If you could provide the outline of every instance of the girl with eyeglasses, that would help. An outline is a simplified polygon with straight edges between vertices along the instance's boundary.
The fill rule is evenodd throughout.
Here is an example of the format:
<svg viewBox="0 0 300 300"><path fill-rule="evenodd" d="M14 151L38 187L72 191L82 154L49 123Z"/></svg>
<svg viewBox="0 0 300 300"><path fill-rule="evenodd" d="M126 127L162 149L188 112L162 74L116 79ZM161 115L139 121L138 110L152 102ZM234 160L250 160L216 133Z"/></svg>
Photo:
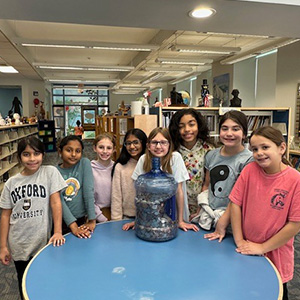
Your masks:
<svg viewBox="0 0 300 300"><path fill-rule="evenodd" d="M128 130L124 138L124 143L119 157L114 164L112 171L112 180L111 203L111 219L114 220L129 219L134 218L136 213L135 204L135 189L133 180L131 178L132 174L141 155L145 153L147 138L146 134L140 129L135 128Z"/></svg>
<svg viewBox="0 0 300 300"><path fill-rule="evenodd" d="M177 209L178 227L185 231L190 230L198 231L199 230L197 226L193 224L187 223L189 217L187 204L186 181L189 177L182 158L178 152L173 152L173 144L168 129L159 127L151 131L148 138L146 153L140 157L131 179L135 180L142 174L150 171L152 167L152 157L160 157L161 169L166 172L173 175L178 185L176 195ZM124 224L123 230L128 230L134 226L134 222Z"/></svg>

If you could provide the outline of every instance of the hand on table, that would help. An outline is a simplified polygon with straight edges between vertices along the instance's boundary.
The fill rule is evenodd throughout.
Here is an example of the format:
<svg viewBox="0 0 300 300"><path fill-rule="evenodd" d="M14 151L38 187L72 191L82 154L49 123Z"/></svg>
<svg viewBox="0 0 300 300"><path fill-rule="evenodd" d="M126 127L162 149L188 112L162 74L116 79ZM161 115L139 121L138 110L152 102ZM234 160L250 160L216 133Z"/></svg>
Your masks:
<svg viewBox="0 0 300 300"><path fill-rule="evenodd" d="M135 227L135 222L133 221L128 223L127 223L122 226L122 229L126 231L130 230L131 228L134 229Z"/></svg>
<svg viewBox="0 0 300 300"><path fill-rule="evenodd" d="M264 255L264 253L263 244L255 243L247 240L240 244L239 245L236 249L237 252L246 255Z"/></svg>
<svg viewBox="0 0 300 300"><path fill-rule="evenodd" d="M86 223L79 227L82 227L83 229L87 228L91 233L93 233L96 225L96 220L88 220Z"/></svg>
<svg viewBox="0 0 300 300"><path fill-rule="evenodd" d="M64 244L65 243L65 239L61 233L54 233L52 237L50 238L49 243L50 244L52 243L54 247L56 246L60 246Z"/></svg>
<svg viewBox="0 0 300 300"><path fill-rule="evenodd" d="M71 232L72 230L73 235L77 236L79 238L91 238L91 232L88 227L84 226L86 225L80 225L82 226L78 227L76 222L75 222L70 225Z"/></svg>
<svg viewBox="0 0 300 300"><path fill-rule="evenodd" d="M200 230L199 229L197 225L184 222L185 221L182 221L178 223L178 227L184 231L192 230L196 232Z"/></svg>

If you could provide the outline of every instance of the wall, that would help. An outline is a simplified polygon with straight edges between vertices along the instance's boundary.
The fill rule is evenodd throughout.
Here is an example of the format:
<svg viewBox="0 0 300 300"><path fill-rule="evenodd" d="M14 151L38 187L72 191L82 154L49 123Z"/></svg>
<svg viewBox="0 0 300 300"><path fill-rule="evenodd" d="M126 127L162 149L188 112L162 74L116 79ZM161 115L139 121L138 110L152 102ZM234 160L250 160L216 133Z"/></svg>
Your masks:
<svg viewBox="0 0 300 300"><path fill-rule="evenodd" d="M119 94L115 94L111 92L110 93L110 111L113 112L117 110L118 110L118 106L124 99L124 103L126 104L130 104L132 102L130 101L136 100L136 98L144 96L143 95L142 93L133 95Z"/></svg>
<svg viewBox="0 0 300 300"><path fill-rule="evenodd" d="M255 58L251 58L246 60L245 60L235 64L234 63L233 81L233 89L238 89L240 93L238 97L242 99L242 107L255 107ZM230 99L232 98L231 89L230 94Z"/></svg>
<svg viewBox="0 0 300 300"><path fill-rule="evenodd" d="M212 65L212 81L213 79L213 78L224 74L229 74L228 100L230 99L230 94L232 90L233 82L233 65L222 65L218 62L214 62ZM215 93L213 92L214 88L213 83L210 91L211 95ZM223 92L221 94L223 97ZM216 102L215 99L214 102ZM216 103L213 104L216 105Z"/></svg>
<svg viewBox="0 0 300 300"><path fill-rule="evenodd" d="M4 118L8 115L8 111L12 108L12 102L14 98L14 97L18 97L18 98L22 103L22 92L21 87L11 87L13 88L7 87L1 87L0 85L0 112L3 118ZM21 107L21 112L23 111Z"/></svg>
<svg viewBox="0 0 300 300"><path fill-rule="evenodd" d="M295 117L296 113L295 108L296 108L297 86L300 81L300 62L299 58L300 48L300 42L280 48L278 51L277 56L277 73L276 90L274 106L278 106L291 107L291 125L292 123L291 131L291 135L295 135Z"/></svg>
<svg viewBox="0 0 300 300"><path fill-rule="evenodd" d="M277 57L277 53L264 56L258 59L257 72L257 91L255 103L255 107L266 107L287 106L282 104L278 105L275 104L276 82Z"/></svg>
<svg viewBox="0 0 300 300"><path fill-rule="evenodd" d="M17 86L15 85L21 86L22 92L22 97L19 97L22 99L23 109L23 116L32 116L34 113L34 109L33 100L34 98L38 98L40 100L44 101L45 97L45 85L44 81L40 80L20 79L1 79L1 85L12 85ZM33 91L37 91L39 94L39 96L33 96Z"/></svg>

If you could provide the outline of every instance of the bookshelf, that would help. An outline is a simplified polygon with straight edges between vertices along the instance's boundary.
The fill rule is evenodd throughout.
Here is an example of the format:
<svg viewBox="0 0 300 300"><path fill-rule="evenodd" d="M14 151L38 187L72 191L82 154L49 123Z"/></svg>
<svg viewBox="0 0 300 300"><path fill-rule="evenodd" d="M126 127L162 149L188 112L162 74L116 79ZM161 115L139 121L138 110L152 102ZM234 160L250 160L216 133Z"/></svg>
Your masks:
<svg viewBox="0 0 300 300"><path fill-rule="evenodd" d="M290 108L273 108L243 107L238 109L244 113L247 117L248 121L248 131L250 135L254 130L260 127L270 125L275 127L281 131L285 137L287 142L289 140L290 132L290 122L291 112ZM210 132L210 136L217 138L219 136L218 131L219 117L224 113L233 108L206 107L193 107L197 110L203 115L207 122ZM163 127L168 127L171 118L178 110L191 108L189 107L184 108L182 107L164 107L159 110L160 117L160 121L159 125Z"/></svg>
<svg viewBox="0 0 300 300"><path fill-rule="evenodd" d="M124 142L124 138L127 131L133 128L138 128L144 131L148 135L151 131L153 129L157 127L157 115L135 115L134 117L128 116L97 116L96 121L96 136L102 133L106 132L110 133L115 137L116 141L116 151L114 159L119 156L122 147Z"/></svg>
<svg viewBox="0 0 300 300"><path fill-rule="evenodd" d="M22 125L2 126L0 128L0 192L2 192L5 182L12 176L20 172L22 168L18 161L17 153L17 149L18 141L23 138L33 135L37 135L38 131L37 124L26 124Z"/></svg>
<svg viewBox="0 0 300 300"><path fill-rule="evenodd" d="M56 146L55 129L55 125L53 120L44 120L38 122L38 135L40 140L44 143L46 152L55 152L56 150Z"/></svg>

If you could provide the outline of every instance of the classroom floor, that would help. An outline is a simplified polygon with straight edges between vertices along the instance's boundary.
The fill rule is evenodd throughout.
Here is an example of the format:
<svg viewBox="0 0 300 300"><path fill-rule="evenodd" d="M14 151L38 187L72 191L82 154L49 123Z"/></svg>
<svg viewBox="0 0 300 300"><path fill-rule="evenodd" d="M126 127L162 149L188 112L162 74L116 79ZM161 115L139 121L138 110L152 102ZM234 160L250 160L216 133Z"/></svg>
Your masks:
<svg viewBox="0 0 300 300"><path fill-rule="evenodd" d="M18 291L17 278L13 262L7 267L0 264L0 300L18 300L20 299ZM300 234L298 234L295 239L295 271L293 280L288 284L289 296L289 300L300 300ZM58 165L59 159L57 152L53 153L47 153L44 160L44 164ZM92 143L90 142L84 142L85 147L84 151L84 155L90 159L95 159L95 153L93 152Z"/></svg>

